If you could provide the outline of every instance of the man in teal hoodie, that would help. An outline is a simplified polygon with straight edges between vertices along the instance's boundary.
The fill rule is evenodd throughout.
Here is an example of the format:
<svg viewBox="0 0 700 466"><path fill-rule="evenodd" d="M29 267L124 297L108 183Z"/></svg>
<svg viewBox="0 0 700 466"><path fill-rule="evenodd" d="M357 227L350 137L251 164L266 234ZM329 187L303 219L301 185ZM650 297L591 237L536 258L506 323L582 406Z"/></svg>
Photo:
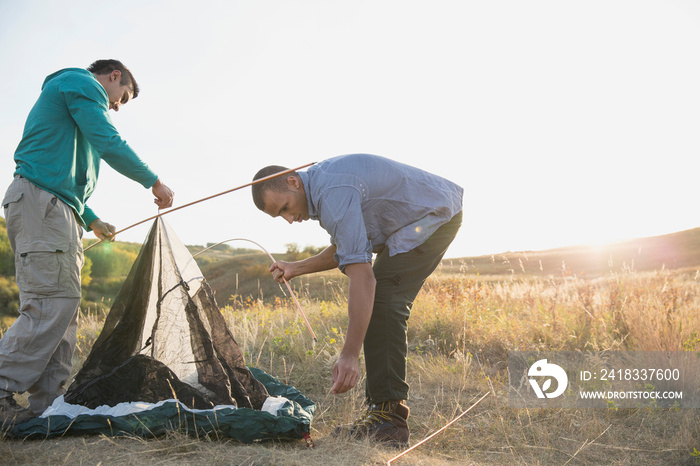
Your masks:
<svg viewBox="0 0 700 466"><path fill-rule="evenodd" d="M0 425L17 423L40 414L62 393L71 369L71 360L77 337L77 320L81 294L81 268L83 264L82 229L93 232L100 240L114 240L115 227L102 221L86 203L96 187L101 159L125 176L152 190L158 208L172 207L173 193L119 135L108 114L109 109L116 111L138 95L139 89L130 71L118 60L98 60L86 69L68 68L49 75L44 82L40 96L28 116L22 137L14 156L16 167L14 178L2 200L10 243L15 253L16 279L20 294L20 315L0 341ZM12 394L29 392L29 408L19 406Z"/></svg>

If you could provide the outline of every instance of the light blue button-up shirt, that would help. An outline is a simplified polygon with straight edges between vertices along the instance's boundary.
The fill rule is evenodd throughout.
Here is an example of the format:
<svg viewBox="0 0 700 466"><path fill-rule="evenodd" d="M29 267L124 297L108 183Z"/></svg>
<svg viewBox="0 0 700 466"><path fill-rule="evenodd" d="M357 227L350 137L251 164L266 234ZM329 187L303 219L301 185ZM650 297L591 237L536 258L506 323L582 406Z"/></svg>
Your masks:
<svg viewBox="0 0 700 466"><path fill-rule="evenodd" d="M352 154L327 159L299 173L306 193L310 218L319 221L320 225L330 234L331 242L337 249L335 259L342 271L347 264L372 262L372 253L387 247L391 256L409 251L423 243L441 226L462 210L463 189L451 181L411 166L382 157L365 154Z"/></svg>

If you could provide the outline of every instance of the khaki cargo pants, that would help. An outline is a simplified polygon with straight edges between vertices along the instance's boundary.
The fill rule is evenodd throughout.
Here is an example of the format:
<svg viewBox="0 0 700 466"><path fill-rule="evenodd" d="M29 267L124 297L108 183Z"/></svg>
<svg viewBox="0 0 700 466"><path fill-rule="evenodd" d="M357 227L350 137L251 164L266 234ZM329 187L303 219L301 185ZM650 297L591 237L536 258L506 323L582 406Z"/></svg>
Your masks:
<svg viewBox="0 0 700 466"><path fill-rule="evenodd" d="M29 409L39 415L59 396L66 392L64 386L70 375L71 361L77 338L77 323L81 292L80 281L83 262L82 229L71 208L55 196L37 187L24 178L16 176L7 191L3 202L8 237L15 254L16 279L20 294L20 315L0 340L0 397L16 393L29 392Z"/></svg>

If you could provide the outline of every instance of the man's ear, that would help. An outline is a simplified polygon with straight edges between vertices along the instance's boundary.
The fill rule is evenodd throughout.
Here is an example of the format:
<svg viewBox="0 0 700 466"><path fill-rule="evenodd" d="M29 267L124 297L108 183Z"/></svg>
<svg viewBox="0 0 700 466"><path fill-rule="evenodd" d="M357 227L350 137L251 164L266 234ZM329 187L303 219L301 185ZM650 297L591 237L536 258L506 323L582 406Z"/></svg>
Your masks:
<svg viewBox="0 0 700 466"><path fill-rule="evenodd" d="M114 81L121 78L121 71L117 70L113 70L110 74L110 80Z"/></svg>
<svg viewBox="0 0 700 466"><path fill-rule="evenodd" d="M289 188L294 189L298 189L301 182L301 181L298 177L293 175L289 175L287 178L287 183Z"/></svg>

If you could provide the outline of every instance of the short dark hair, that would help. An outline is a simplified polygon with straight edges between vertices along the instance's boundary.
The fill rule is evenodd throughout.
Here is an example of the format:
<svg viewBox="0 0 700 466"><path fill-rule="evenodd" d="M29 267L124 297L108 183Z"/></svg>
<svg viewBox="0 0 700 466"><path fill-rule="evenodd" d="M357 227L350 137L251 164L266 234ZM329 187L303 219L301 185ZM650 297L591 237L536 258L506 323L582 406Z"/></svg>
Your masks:
<svg viewBox="0 0 700 466"><path fill-rule="evenodd" d="M263 197L267 191L278 192L286 192L289 188L287 182L287 176L291 175L299 177L296 172L291 172L284 176L278 176L254 185L252 187L252 194L254 203L259 210L264 211L265 205ZM275 165L271 165L259 170L254 177L253 181L268 177L289 170L287 167Z"/></svg>
<svg viewBox="0 0 700 466"><path fill-rule="evenodd" d="M121 72L122 76L120 83L122 85L131 85L133 92L132 98L136 98L139 93L139 87L132 74L119 60L109 59L105 59L101 60L98 60L93 63L86 69L96 75L101 75L108 74L115 70L119 70Z"/></svg>

